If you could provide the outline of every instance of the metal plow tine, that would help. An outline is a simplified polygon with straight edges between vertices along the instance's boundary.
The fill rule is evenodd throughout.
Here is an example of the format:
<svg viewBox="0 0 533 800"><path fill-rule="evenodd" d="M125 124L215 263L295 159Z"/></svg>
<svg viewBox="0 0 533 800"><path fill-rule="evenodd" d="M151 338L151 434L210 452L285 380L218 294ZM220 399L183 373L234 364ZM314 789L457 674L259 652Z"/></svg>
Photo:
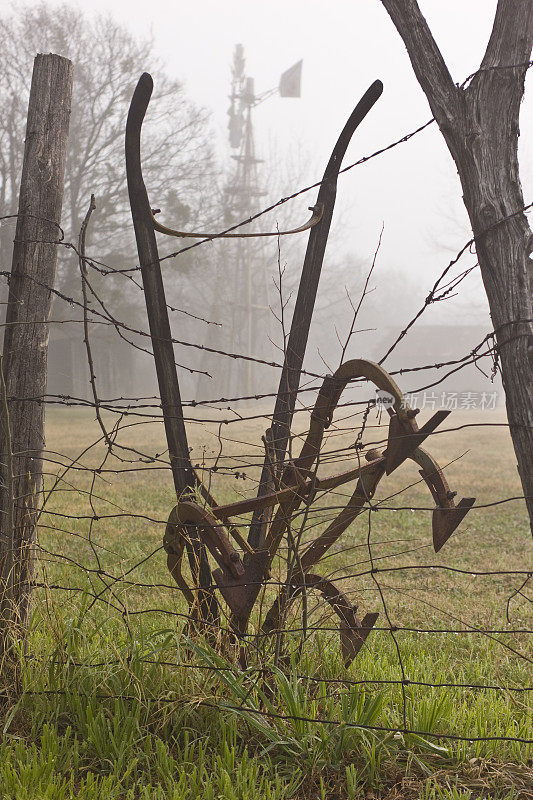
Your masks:
<svg viewBox="0 0 533 800"><path fill-rule="evenodd" d="M414 419L404 423L396 414L390 418L388 441L386 452L386 474L389 475L407 459L412 456L414 452L450 413L447 409L436 412L418 431Z"/></svg>
<svg viewBox="0 0 533 800"><path fill-rule="evenodd" d="M475 502L475 498L463 498L455 507L447 508L437 507L433 512L432 522L433 542L435 553L439 551L454 532Z"/></svg>
<svg viewBox="0 0 533 800"><path fill-rule="evenodd" d="M346 621L341 621L340 628L341 651L345 667L350 665L362 647L370 632L374 626L379 616L378 612L366 614L361 623L361 627L353 627L348 625Z"/></svg>
<svg viewBox="0 0 533 800"><path fill-rule="evenodd" d="M243 560L244 568L244 574L236 578L228 572L220 568L213 571L213 576L220 591L238 625L246 625L248 619L261 588L269 563L270 558L268 550L260 550L251 555L247 553Z"/></svg>

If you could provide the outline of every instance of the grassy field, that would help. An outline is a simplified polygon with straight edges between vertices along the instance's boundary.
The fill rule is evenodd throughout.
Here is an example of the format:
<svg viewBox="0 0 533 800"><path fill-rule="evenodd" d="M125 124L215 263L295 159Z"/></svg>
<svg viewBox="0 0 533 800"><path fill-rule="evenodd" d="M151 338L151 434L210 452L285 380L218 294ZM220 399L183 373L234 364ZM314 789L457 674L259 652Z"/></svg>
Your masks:
<svg viewBox="0 0 533 800"><path fill-rule="evenodd" d="M431 499L414 463L405 464L379 486L375 510L358 518L320 566L320 573L333 577L363 613L379 611L378 623L355 662L346 670L341 662L336 621L312 593L307 599L310 628L302 638L302 605L294 604L282 662L274 662L274 643L265 637L249 641L247 670L238 670L233 653L187 637L184 626L185 605L166 568L161 543L165 523L174 502L161 422L132 414L123 418L112 455L108 455L92 413L54 408L48 414L46 500L39 533L40 548L31 635L20 678L23 692L5 706L0 762L0 798L200 798L217 799L398 798L458 800L471 798L533 798L532 747L506 738L533 739L530 697L532 651L528 635L511 632L532 627L531 602L517 591L531 566L531 539L523 501L510 499L521 494L511 443L501 412L453 413L426 447L444 467L449 484L460 496L477 496L477 506L438 555L431 546ZM248 408L240 413L254 419L238 420L233 412L198 410L188 425L192 458L219 503L254 494L263 451L261 409ZM361 417L344 412L329 430L318 477L355 465L354 443ZM315 538L350 495L350 486L321 497L305 525L304 542ZM371 414L362 439L366 447L382 446L386 431ZM376 572L369 575L369 540ZM272 577L284 575L281 557ZM300 414L302 431L309 417Z"/></svg>

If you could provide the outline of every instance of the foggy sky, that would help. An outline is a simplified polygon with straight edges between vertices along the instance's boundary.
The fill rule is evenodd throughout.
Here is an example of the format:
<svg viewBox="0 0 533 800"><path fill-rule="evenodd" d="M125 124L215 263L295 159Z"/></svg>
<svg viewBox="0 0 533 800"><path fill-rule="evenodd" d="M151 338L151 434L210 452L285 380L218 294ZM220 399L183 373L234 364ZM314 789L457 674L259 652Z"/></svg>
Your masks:
<svg viewBox="0 0 533 800"><path fill-rule="evenodd" d="M296 161L302 186L319 179L333 145L355 103L374 79L381 78L385 93L355 135L344 162L344 166L407 133L432 117L427 102L413 75L405 49L379 0L337 0L327 3L316 0L228 0L160 1L150 4L140 0L95 0L78 4L87 14L108 13L138 35L153 34L156 50L170 75L184 81L188 96L211 110L218 154L227 159L227 109L232 52L235 42L244 44L247 74L254 76L257 93L275 86L282 71L303 57L302 99L271 98L255 111L258 154L267 159L274 154L281 166ZM393 268L419 282L420 294L414 301L423 300L437 275L470 235L456 171L438 129L434 125L407 144L341 177L336 212L341 223L334 227L330 245L332 252L349 252L370 263L383 224L384 234L374 282L378 287L380 269ZM455 81L459 83L479 66L491 27L496 0L422 0L421 6ZM490 325L479 277L472 277L464 284L460 297L432 310L425 322L468 321ZM527 89L521 120L522 177L526 203L533 193L531 110ZM316 195L316 189L294 203L294 223L301 223ZM476 262L472 255L463 262L465 267ZM0 9L7 10L11 4L0 0ZM139 72L150 69L150 64L139 64ZM267 196L264 205L280 198ZM379 290L372 300L379 304Z"/></svg>

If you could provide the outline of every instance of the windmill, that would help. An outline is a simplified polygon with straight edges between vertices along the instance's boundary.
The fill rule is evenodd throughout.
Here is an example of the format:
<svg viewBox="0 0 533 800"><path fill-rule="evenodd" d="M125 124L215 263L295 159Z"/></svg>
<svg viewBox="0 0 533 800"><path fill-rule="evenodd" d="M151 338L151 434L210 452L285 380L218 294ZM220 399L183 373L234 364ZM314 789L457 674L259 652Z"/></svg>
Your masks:
<svg viewBox="0 0 533 800"><path fill-rule="evenodd" d="M225 190L225 222L229 225L245 220L259 207L259 200L265 193L261 187L258 165L262 162L256 154L253 118L253 109L272 96L300 98L302 60L282 73L278 86L256 95L254 79L245 73L244 48L242 44L236 44L233 56L228 126L229 142L235 164ZM265 349L272 318L269 307L269 285L270 279L262 252L263 246L260 239L246 239L233 241L230 273L225 276L231 283L231 303L230 338L233 350L251 357L262 357L272 361ZM227 390L243 392L248 396L258 393L258 373L252 360L231 363L225 375Z"/></svg>

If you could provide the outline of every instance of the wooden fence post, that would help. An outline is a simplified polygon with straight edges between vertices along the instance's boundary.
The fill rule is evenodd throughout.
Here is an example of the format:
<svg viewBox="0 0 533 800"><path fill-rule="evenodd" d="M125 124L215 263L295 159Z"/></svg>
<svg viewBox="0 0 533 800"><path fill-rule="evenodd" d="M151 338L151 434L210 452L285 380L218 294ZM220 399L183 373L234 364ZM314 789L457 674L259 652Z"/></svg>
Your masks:
<svg viewBox="0 0 533 800"><path fill-rule="evenodd" d="M11 465L12 475L11 488L5 479L0 487L0 579L5 576L0 585L0 655L8 649L13 636L22 635L27 621L33 571L33 548L39 494L41 490L44 437L44 398L47 374L48 326L55 277L63 195L66 154L72 91L72 62L55 54L39 54L35 57L29 101L24 155L3 350L3 372L8 413L4 417L8 420L11 433L12 458L6 451L6 437L0 444L0 474L5 475ZM6 585L6 567L9 563L9 578Z"/></svg>

